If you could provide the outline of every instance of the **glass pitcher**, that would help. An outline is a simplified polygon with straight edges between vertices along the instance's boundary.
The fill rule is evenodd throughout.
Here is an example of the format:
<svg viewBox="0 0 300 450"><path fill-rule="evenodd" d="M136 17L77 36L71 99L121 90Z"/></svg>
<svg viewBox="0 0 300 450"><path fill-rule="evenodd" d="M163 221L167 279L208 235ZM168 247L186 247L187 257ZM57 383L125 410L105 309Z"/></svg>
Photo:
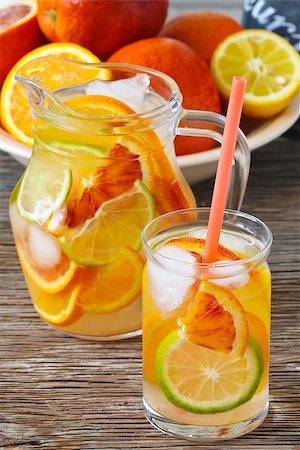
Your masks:
<svg viewBox="0 0 300 450"><path fill-rule="evenodd" d="M17 78L27 89L33 118L34 148L30 162L12 194L10 204L10 217L18 254L31 297L38 314L54 328L79 338L105 340L129 337L141 333L141 286L144 258L141 247L141 230L151 219L166 212L196 206L193 193L177 166L173 142L176 134L211 137L221 143L225 117L213 113L182 110L182 94L175 82L165 74L141 67L119 64L85 64L69 61L65 85L55 90L41 84L41 75L49 63L66 64L66 59L47 57L29 62L18 71ZM248 178L250 154L244 135L239 131L232 180L227 207L240 208ZM195 121L203 124L203 128L178 127L179 121L181 125Z"/></svg>

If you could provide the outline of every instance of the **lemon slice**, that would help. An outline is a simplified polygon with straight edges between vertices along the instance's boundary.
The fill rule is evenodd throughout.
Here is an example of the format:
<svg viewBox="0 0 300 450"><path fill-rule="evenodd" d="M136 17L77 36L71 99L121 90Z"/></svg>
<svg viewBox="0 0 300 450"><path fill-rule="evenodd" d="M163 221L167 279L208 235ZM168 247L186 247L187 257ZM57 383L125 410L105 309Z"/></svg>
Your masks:
<svg viewBox="0 0 300 450"><path fill-rule="evenodd" d="M259 344L251 338L243 358L233 354L226 354L197 345L186 339L179 338L178 331L174 331L163 340L158 349L156 359L156 372L162 390L170 402L187 411L200 414L209 413L216 413L228 411L250 400L256 392L263 374L263 357Z"/></svg>
<svg viewBox="0 0 300 450"><path fill-rule="evenodd" d="M50 164L50 160L37 157L31 159L20 185L17 200L17 208L20 216L28 220L38 222L43 225L51 216L51 215L61 207L67 197L71 187L72 181L72 174L71 170L60 167L56 164L51 168Z"/></svg>
<svg viewBox="0 0 300 450"><path fill-rule="evenodd" d="M267 30L250 30L239 31L226 38L216 49L211 60L211 70L216 83L222 94L228 99L233 77L234 75L241 76L247 78L247 84L244 102L244 114L250 116L258 118L265 118L276 114L285 108L299 88L300 78L300 64L299 55L292 45L280 36Z"/></svg>
<svg viewBox="0 0 300 450"><path fill-rule="evenodd" d="M139 249L141 245L141 231L148 222L154 218L155 210L153 199L148 189L140 180L136 180L132 189L124 194L117 197L102 204L96 213L93 218L86 220L84 224L68 230L59 238L62 247L64 251L70 259L78 264L96 266L104 265L113 261L118 255L122 247L129 246L135 250Z"/></svg>

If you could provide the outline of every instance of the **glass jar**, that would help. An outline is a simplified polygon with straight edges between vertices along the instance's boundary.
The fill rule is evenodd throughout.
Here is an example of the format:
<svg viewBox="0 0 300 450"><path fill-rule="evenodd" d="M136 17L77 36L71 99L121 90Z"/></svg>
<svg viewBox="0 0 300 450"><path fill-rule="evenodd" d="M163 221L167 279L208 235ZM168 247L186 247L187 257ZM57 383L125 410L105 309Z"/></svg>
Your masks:
<svg viewBox="0 0 300 450"><path fill-rule="evenodd" d="M166 75L149 69L121 64L85 64L68 61L68 83L53 91L39 82L41 71L53 56L29 62L18 71L17 78L28 90L34 129L34 150L28 166L13 192L10 204L10 217L18 254L31 297L38 314L52 326L68 334L86 339L119 339L141 333L141 283L144 260L141 247L141 231L146 224L158 215L175 210L195 206L194 196L177 165L173 142L176 134L208 136L220 141L224 123L223 117L213 113L182 110L182 96L175 82ZM249 151L243 134L239 132L232 182L228 203L237 207L241 204L247 181L249 166ZM178 128L179 120L198 121L204 124L202 129ZM66 62L57 58L57 65Z"/></svg>

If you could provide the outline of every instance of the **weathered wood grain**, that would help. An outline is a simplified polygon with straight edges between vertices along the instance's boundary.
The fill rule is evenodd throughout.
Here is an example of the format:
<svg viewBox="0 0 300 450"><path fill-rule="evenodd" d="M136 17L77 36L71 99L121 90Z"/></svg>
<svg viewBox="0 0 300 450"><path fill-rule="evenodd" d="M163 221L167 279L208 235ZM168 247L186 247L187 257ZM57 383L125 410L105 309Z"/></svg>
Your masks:
<svg viewBox="0 0 300 450"><path fill-rule="evenodd" d="M300 235L299 231L300 191L299 170L300 166L299 141L299 123L289 133L272 143L253 153L252 169L243 209L261 218L270 226L274 234L274 243L269 260L273 276L271 356L271 403L269 415L261 427L245 437L221 444L196 444L165 436L152 428L143 417L141 398L141 338L121 342L97 343L80 341L60 334L51 329L38 318L32 306L18 262L8 219L8 201L10 192L22 171L22 167L8 156L0 152L0 312L0 448L14 450L48 449L77 450L94 449L191 449L292 450L300 448L299 355L299 273ZM209 204L212 185L211 180L193 187L199 204Z"/></svg>

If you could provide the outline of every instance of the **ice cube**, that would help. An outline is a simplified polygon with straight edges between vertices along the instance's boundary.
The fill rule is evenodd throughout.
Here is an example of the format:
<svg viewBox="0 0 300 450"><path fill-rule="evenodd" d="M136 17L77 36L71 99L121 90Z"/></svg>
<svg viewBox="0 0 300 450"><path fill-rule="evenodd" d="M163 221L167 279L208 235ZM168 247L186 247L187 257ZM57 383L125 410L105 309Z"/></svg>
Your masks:
<svg viewBox="0 0 300 450"><path fill-rule="evenodd" d="M149 90L150 80L149 76L145 74L138 74L133 77L119 80L109 81L95 80L88 83L85 89L85 94L98 94L112 97L123 102L132 108L135 112L142 112L144 109L144 98L148 90Z"/></svg>
<svg viewBox="0 0 300 450"><path fill-rule="evenodd" d="M161 264L159 265L149 260L147 271L151 293L156 304L163 312L169 312L175 309L183 303L189 290L195 282L196 265L192 265L198 260L187 250L171 245L160 248L157 252L160 255L170 259L159 258ZM182 274L180 274L180 268L182 268Z"/></svg>
<svg viewBox="0 0 300 450"><path fill-rule="evenodd" d="M234 266L223 266L221 267L215 266L209 269L209 274L214 276L213 278L207 280L225 288L230 289L238 288L242 287L248 283L250 278L245 265L240 263L234 263ZM228 263L228 260L224 261L218 261L218 263Z"/></svg>
<svg viewBox="0 0 300 450"><path fill-rule="evenodd" d="M66 222L67 216L67 206L65 203L61 208L54 212L48 224L47 229L50 233L55 234L57 234L59 230L63 227Z"/></svg>
<svg viewBox="0 0 300 450"><path fill-rule="evenodd" d="M57 243L54 237L53 237L43 230L43 228L36 224L30 224L28 231L28 241L30 254L35 263L41 267L46 268L50 268L56 266L61 261L62 253L60 247Z"/></svg>
<svg viewBox="0 0 300 450"><path fill-rule="evenodd" d="M220 244L231 250L231 251L239 253L241 255L247 255L249 251L248 247L250 243L242 238L241 236L236 235L232 235L228 233L221 232L220 239Z"/></svg>
<svg viewBox="0 0 300 450"><path fill-rule="evenodd" d="M202 229L198 227L192 228L194 229L189 230L189 237L191 237L199 239L206 239L207 229Z"/></svg>

